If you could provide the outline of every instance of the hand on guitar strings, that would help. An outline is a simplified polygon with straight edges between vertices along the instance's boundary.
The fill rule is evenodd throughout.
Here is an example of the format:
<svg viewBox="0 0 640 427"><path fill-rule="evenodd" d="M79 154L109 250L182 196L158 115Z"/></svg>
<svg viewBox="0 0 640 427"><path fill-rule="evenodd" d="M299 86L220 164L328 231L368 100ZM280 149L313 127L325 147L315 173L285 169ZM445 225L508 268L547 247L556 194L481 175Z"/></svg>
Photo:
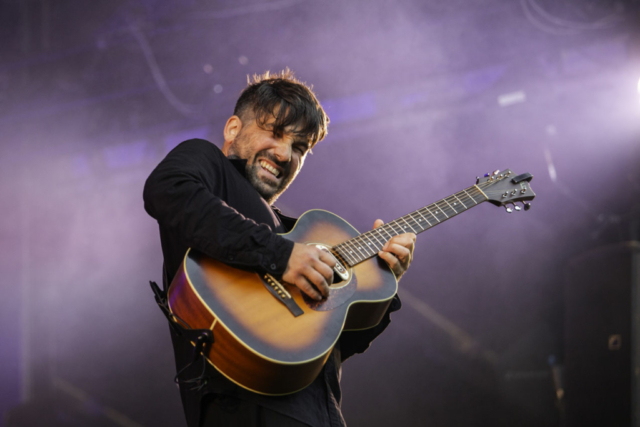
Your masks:
<svg viewBox="0 0 640 427"><path fill-rule="evenodd" d="M286 282L294 285L310 297L316 300L321 300L329 296L329 287L333 281L333 268L336 263L335 259L330 255L314 246L299 243L295 243L293 250L282 278Z"/></svg>
<svg viewBox="0 0 640 427"><path fill-rule="evenodd" d="M409 267L412 261L416 238L416 234L412 233L405 233L393 237L383 246L382 250L378 252L378 256L387 262L398 280L399 280ZM377 219L374 223L373 229L383 226L384 222L380 219Z"/></svg>

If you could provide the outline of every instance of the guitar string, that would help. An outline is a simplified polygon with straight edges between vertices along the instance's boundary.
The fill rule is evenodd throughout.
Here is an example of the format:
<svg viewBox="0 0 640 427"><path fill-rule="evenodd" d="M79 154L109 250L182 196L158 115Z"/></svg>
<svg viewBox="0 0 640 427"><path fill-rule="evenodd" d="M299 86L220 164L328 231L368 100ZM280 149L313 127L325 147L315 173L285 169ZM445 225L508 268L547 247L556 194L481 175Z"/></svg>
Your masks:
<svg viewBox="0 0 640 427"><path fill-rule="evenodd" d="M386 224L387 228L396 233L395 235L400 234L398 229L403 232L407 231L406 226L402 226L398 224L401 221L405 222L414 232L421 232L427 230L415 219L414 215L417 214L423 218L430 224L429 222L420 211L426 208L430 212L431 212L428 208L433 205L442 211L443 214L448 217L447 210L450 209L450 213L457 214L464 210L456 210L454 207L458 204L453 199L461 200L460 197L464 197L464 191L459 192L431 205L413 212ZM367 245L370 246L371 240L368 236L376 234L370 231L349 240L360 243L366 239L367 241ZM346 241L340 245L353 246L352 242ZM482 194L472 187L470 188L475 192L475 196ZM465 210L469 208L461 201L462 206ZM437 216L432 213L432 215L437 221L441 221ZM448 206L443 207L437 204L442 204L444 201ZM469 194L467 197L477 203ZM421 230L416 230L415 226L420 227ZM375 254L375 252L367 255L371 256ZM362 249L359 245L356 249ZM446 199L451 199L451 203ZM377 229L383 228L382 226Z"/></svg>
<svg viewBox="0 0 640 427"><path fill-rule="evenodd" d="M391 231L397 235L407 231L407 226L399 225L400 221L404 222L414 231L422 232L428 228L423 228L413 215L418 214L424 218L421 212L422 208L375 229L342 243L337 249L340 250L345 246L350 256L350 265L356 264L377 254L377 250L380 250L384 244L379 247L372 242L370 236L375 236L375 231L385 231L391 238L392 236L387 230ZM464 210L456 210L453 206L458 205L452 198L460 199L457 195L464 197L463 191L462 191L426 207L427 209L437 221L442 222L437 216L440 211L447 217L441 220L445 220L448 218L447 211L450 210L449 214L452 216L462 212ZM476 197L482 194L472 187L472 191ZM429 207L437 208L441 211L435 210L436 214L433 214L428 208ZM467 209L465 204L461 202L463 208ZM467 196L471 199L477 204L473 197ZM422 230L417 230L413 227L420 227ZM371 250L372 243L376 251ZM442 203L447 203L447 207ZM357 251L352 251L354 247ZM357 252L361 252L359 256ZM383 238L383 241L388 239ZM369 253L367 249L372 252Z"/></svg>
<svg viewBox="0 0 640 427"><path fill-rule="evenodd" d="M385 231L389 229L397 234L400 234L399 230L403 232L407 231L407 226L413 231L417 233L424 231L428 228L423 227L420 223L423 218L431 227L431 224L420 211L426 208L422 208L386 224L386 228L380 227L371 231L361 234L350 241L344 242L340 245L349 246L354 246L354 244L358 244L357 248L362 254L362 248L360 245L364 242L366 248L373 245L378 250L382 248L376 246L369 236L373 236L380 243L376 236L375 230ZM464 210L468 209L465 204L459 198L464 196L462 191L433 204L437 207L447 216L446 210L449 208L454 215L464 211L455 209L458 203L451 198L454 198L460 201ZM365 259L376 254L376 252L366 253L367 257ZM436 203L442 203L443 200L448 206L442 207ZM416 221L415 214L417 214L422 218ZM431 214L435 219L440 222L436 215ZM398 224L402 221L406 226ZM450 203L447 199L452 199ZM391 237L391 233L386 232ZM420 230L416 229L420 226ZM461 195L458 198L457 194ZM430 211L427 206L427 210Z"/></svg>
<svg viewBox="0 0 640 427"><path fill-rule="evenodd" d="M377 251L372 251L371 246L379 250L393 236L389 231L399 234L406 232L406 226L401 226L398 222L403 221L417 234L433 226L421 212L426 209L433 218L439 223L468 209L478 204L474 197L482 196L481 202L488 200L486 195L482 190L489 187L497 182L486 181L460 191L390 222L373 230L368 231L335 246L335 250L348 260L348 264L352 266L376 255ZM426 229L420 224L422 218L430 225ZM380 242L376 234L382 238L383 244L379 247L375 244ZM442 220L436 216L441 212L446 217ZM467 206L464 202L466 196L467 202L473 201L473 205ZM455 209L458 203L454 199L460 202L462 210ZM420 215L421 219L416 221L414 214ZM382 231L389 235L388 239L383 236ZM430 207L436 208L435 213L431 212ZM421 229L417 231L413 226L417 226ZM372 236L378 242L371 241ZM443 201L447 206L442 207ZM447 215L448 211L452 216Z"/></svg>
<svg viewBox="0 0 640 427"><path fill-rule="evenodd" d="M405 226L400 226L398 221L404 221L415 232L408 219L421 228L418 232L427 230L419 224L414 218L414 214L418 214L424 218L420 211L426 208L429 213L439 222L443 222L436 216L440 211L446 216L444 220L448 219L447 210L449 209L453 217L464 210L459 211L452 207L458 204L452 198L460 199L457 195L464 198L464 192L476 205L477 203L473 197L469 195L465 189L446 198L399 218L373 230L369 231L336 246L338 250L342 249L342 245L346 247L349 254L356 264L377 254L377 251L367 252L366 248L370 249L371 243L370 235L375 235L372 231L381 229L385 226L397 235L401 234L398 229L402 232L407 231ZM483 195L482 192L472 186L469 188L475 196ZM441 211L436 210L435 216L428 208L433 206L437 207ZM465 210L469 208L461 201L462 206ZM441 207L443 201L448 206ZM374 245L379 251L382 248ZM357 255L359 251L364 257ZM364 242L365 249L363 250L362 243ZM453 204L450 203L447 199L451 199ZM391 234L384 230L392 238ZM350 265L355 265L352 261ZM356 252L352 251L355 247Z"/></svg>

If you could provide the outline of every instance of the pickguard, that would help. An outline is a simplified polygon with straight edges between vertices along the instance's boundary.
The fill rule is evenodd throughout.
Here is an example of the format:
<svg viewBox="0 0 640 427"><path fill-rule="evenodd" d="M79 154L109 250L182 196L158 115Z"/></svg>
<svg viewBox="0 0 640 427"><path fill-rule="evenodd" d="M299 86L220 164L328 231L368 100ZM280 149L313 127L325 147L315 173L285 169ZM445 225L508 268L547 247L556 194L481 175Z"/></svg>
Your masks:
<svg viewBox="0 0 640 427"><path fill-rule="evenodd" d="M346 285L334 288L330 287L329 296L325 299L321 301L317 301L307 296L306 294L302 293L303 298L308 307L316 311L330 311L341 306L351 299L357 288L357 280L356 275L352 273L349 281Z"/></svg>

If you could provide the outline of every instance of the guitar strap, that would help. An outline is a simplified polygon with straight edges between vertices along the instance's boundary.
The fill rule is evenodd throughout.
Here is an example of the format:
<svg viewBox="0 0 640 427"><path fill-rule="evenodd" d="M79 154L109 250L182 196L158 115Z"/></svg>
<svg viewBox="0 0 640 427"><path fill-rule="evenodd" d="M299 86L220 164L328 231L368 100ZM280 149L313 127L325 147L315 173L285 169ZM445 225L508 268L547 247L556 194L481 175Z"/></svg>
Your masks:
<svg viewBox="0 0 640 427"><path fill-rule="evenodd" d="M163 264L163 289L160 289L156 282L151 281L149 282L155 297L156 302L167 319L173 334L189 342L194 346L194 350L192 354L191 361L182 368L175 376L174 381L180 385L186 384L193 385L192 390L198 390L204 387L207 383L207 379L204 374L205 373L206 361L203 355L206 347L212 345L214 342L213 332L208 329L192 329L189 324L178 316L172 313L168 304L167 296L168 292L168 280L165 266ZM202 372L199 376L189 379L180 379L180 375L200 359L202 359L203 367Z"/></svg>

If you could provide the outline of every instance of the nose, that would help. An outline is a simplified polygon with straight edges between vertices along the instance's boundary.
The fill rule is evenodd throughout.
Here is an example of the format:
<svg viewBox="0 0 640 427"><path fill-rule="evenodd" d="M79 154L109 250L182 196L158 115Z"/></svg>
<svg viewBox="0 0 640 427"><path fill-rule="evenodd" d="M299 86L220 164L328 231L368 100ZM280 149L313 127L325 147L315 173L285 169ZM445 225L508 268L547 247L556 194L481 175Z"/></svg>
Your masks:
<svg viewBox="0 0 640 427"><path fill-rule="evenodd" d="M278 140L274 149L274 153L279 161L284 162L288 162L291 160L292 148L290 144L283 140Z"/></svg>

